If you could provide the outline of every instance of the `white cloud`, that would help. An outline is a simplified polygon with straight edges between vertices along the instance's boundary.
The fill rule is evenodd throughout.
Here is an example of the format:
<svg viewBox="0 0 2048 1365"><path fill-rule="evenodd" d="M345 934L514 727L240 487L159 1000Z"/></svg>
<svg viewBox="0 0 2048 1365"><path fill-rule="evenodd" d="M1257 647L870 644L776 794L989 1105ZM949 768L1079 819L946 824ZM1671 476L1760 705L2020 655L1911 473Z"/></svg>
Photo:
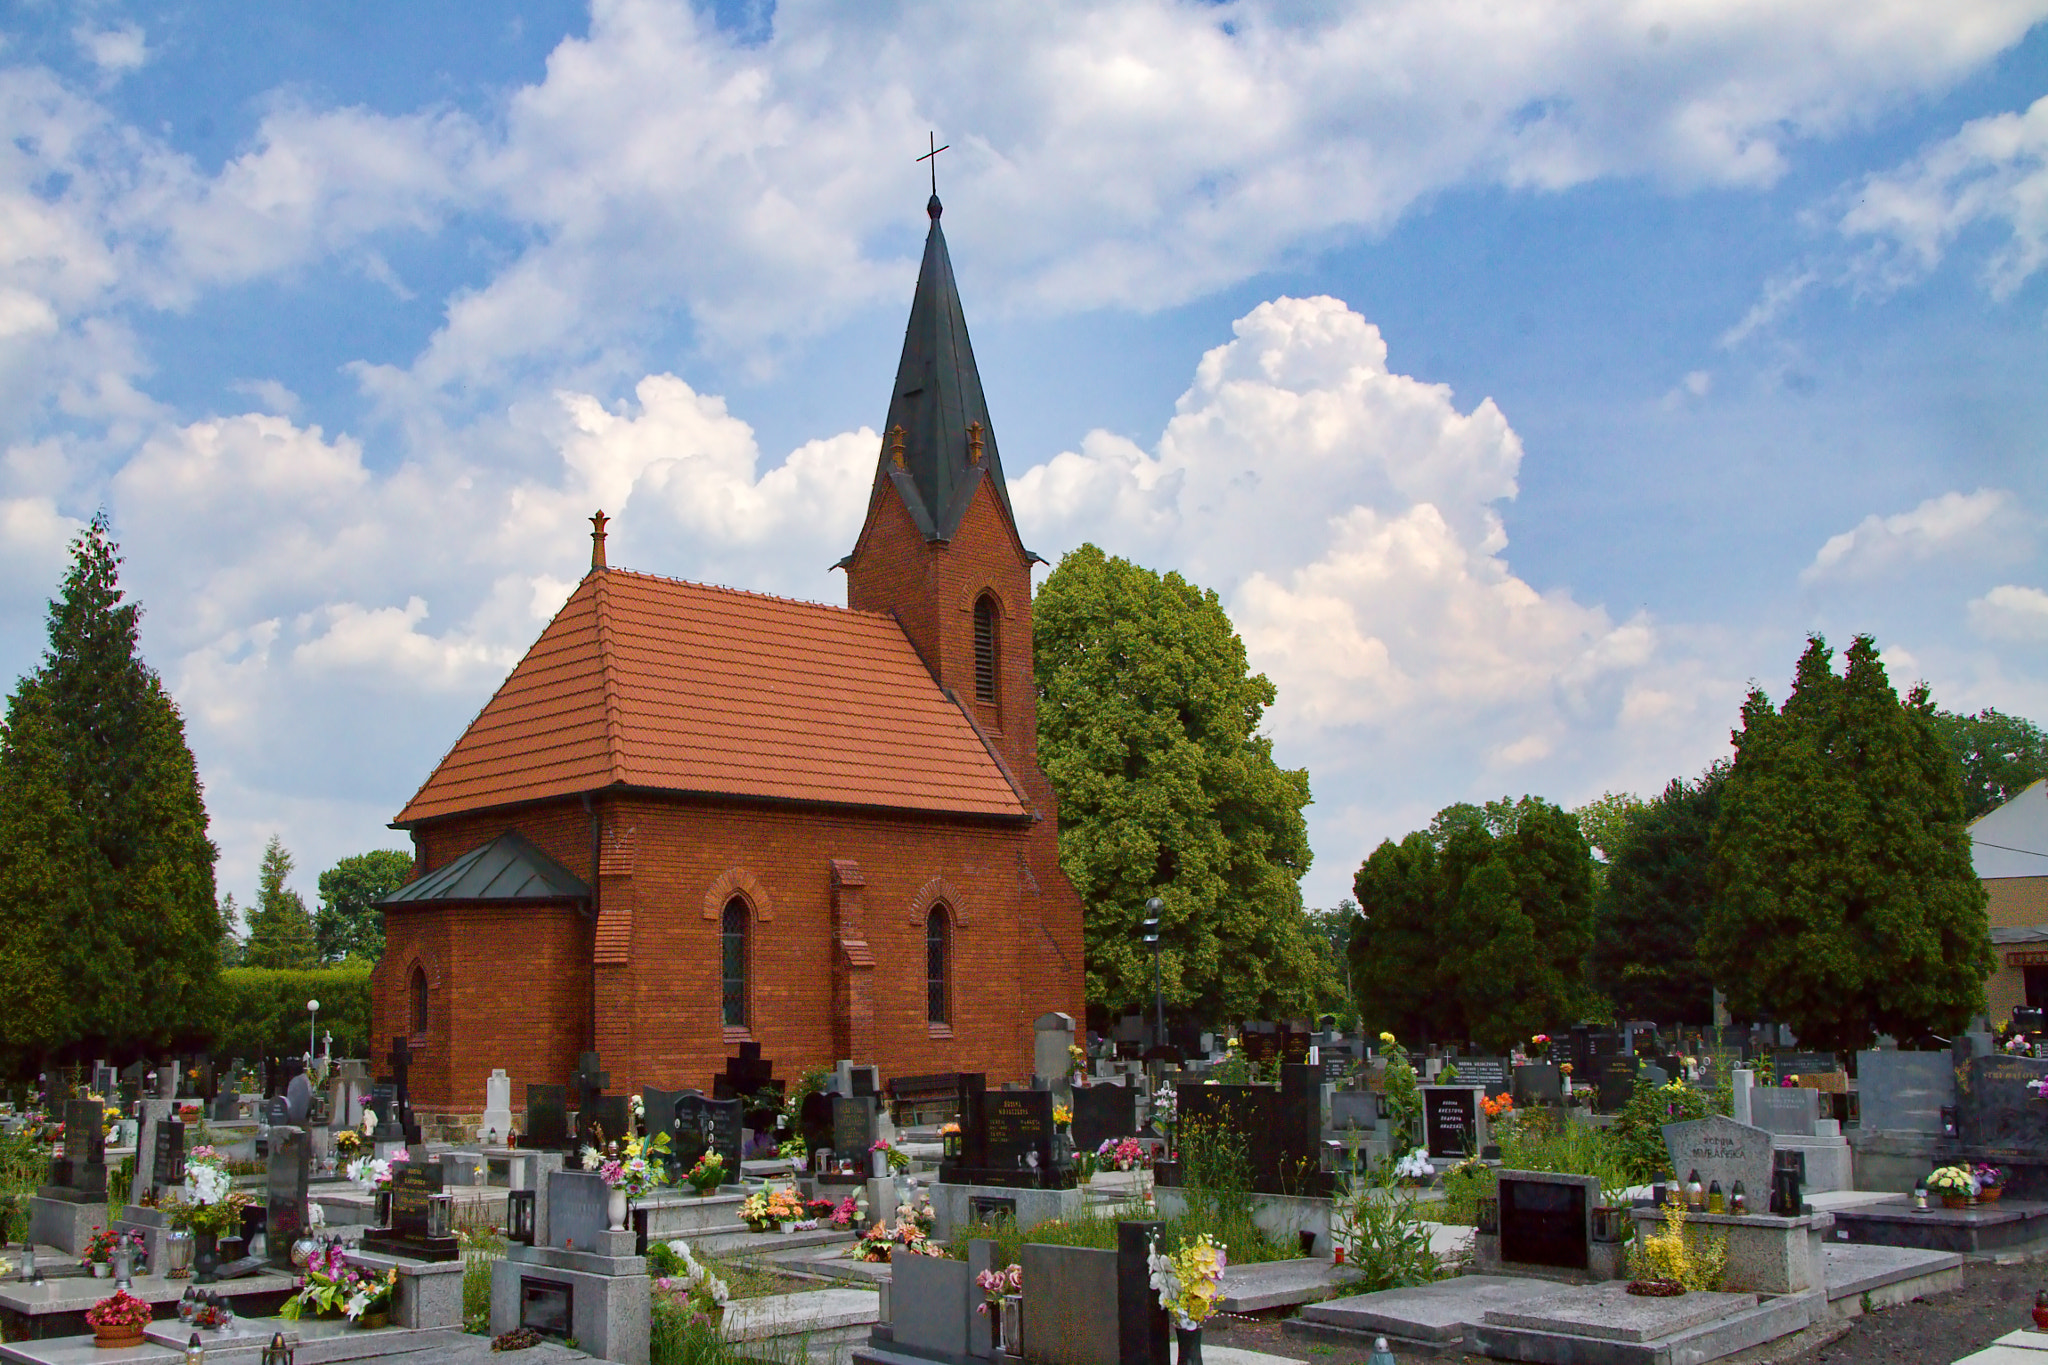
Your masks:
<svg viewBox="0 0 2048 1365"><path fill-rule="evenodd" d="M1276 299L1237 321L1235 340L1208 353L1152 451L1103 431L1011 482L1027 541L1050 553L1087 539L1151 567L1177 569L1223 596L1255 666L1275 680L1279 700L1269 720L1285 761L1309 764L1318 799L1309 816L1317 847L1342 863L1365 852L1344 840L1411 826L1448 801L1530 790L1595 795L1615 773L1691 771L1712 756L1722 729L1704 717L1733 714L1741 684L1641 616L1621 623L1563 590L1540 591L1510 569L1498 504L1515 496L1522 445L1491 400L1461 411L1449 389L1390 372L1380 332L1337 299ZM1384 778L1402 772L1398 796Z"/></svg>
<svg viewBox="0 0 2048 1365"><path fill-rule="evenodd" d="M1737 323L1721 335L1717 344L1724 349L1732 349L1739 346L1757 332L1773 326L1816 281L1819 276L1809 269L1781 275L1767 281L1760 298Z"/></svg>
<svg viewBox="0 0 2048 1365"><path fill-rule="evenodd" d="M147 62L149 54L143 31L139 26L128 24L116 27L98 28L88 24L73 29L73 39L105 76L117 77L139 69Z"/></svg>
<svg viewBox="0 0 2048 1365"><path fill-rule="evenodd" d="M1869 177L1839 222L1842 233L1873 239L1877 249L1865 266L1871 275L1887 284L1897 284L1931 272L1962 233L1983 224L2002 229L2007 239L1990 257L1984 269L1985 282L1996 297L2007 297L2048 260L2048 95L2024 111L1980 118L1895 171Z"/></svg>
<svg viewBox="0 0 2048 1365"><path fill-rule="evenodd" d="M1969 604L1969 622L1979 634L1989 638L2035 643L2048 642L2048 593L2037 588L2007 584L1996 587Z"/></svg>
<svg viewBox="0 0 2048 1365"><path fill-rule="evenodd" d="M1937 559L1953 557L2003 559L2026 554L2035 526L2021 512L2011 494L2001 490L1981 489L1969 494L1951 491L1923 502L1910 511L1885 517L1872 514L1852 530L1828 538L1801 576L1802 583L1868 581Z"/></svg>

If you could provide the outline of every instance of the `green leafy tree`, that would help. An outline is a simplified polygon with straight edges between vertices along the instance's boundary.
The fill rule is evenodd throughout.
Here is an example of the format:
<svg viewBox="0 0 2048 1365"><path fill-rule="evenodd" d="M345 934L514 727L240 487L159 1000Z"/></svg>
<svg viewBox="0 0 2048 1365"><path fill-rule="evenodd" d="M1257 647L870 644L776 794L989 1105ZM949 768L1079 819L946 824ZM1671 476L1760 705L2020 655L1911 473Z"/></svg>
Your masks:
<svg viewBox="0 0 2048 1365"><path fill-rule="evenodd" d="M159 1045L194 1040L205 1029L206 1003L218 973L220 924L214 900L214 861L198 779L177 707L137 651L138 606L125 600L118 581L120 557L103 512L72 544L72 564L48 613L48 647L38 671L23 678L9 700L4 738L0 738L0 980L0 1044L19 1060L69 1049L73 1054L135 1055Z"/></svg>
<svg viewBox="0 0 2048 1365"><path fill-rule="evenodd" d="M312 968L318 960L313 921L300 895L284 884L294 867L294 861L275 834L266 847L260 869L258 898L249 915L250 930L243 959L249 967L288 970Z"/></svg>
<svg viewBox="0 0 2048 1365"><path fill-rule="evenodd" d="M412 877L413 859L411 853L389 850L376 850L343 858L318 876L321 905L315 917L316 948L322 962L355 958L373 961L381 957L384 945L383 915L375 904L405 884Z"/></svg>
<svg viewBox="0 0 2048 1365"><path fill-rule="evenodd" d="M240 911L231 891L222 896L218 908L221 927L220 958L221 965L224 969L242 965L245 948L241 936Z"/></svg>
<svg viewBox="0 0 2048 1365"><path fill-rule="evenodd" d="M1849 1050L1867 1045L1875 1035L1951 1034L1983 1007L1985 981L1994 965L1983 889L1972 868L1957 764L1939 738L1924 685L1913 689L1903 704L1889 682L1872 638L1859 635L1847 652L1845 674L1832 671L1833 651L1816 634L1799 661L1791 693L1780 710L1758 689L1748 696L1711 838L1713 891L1700 954L1738 1017L1768 1013L1791 1026L1804 1046Z"/></svg>
<svg viewBox="0 0 2048 1365"><path fill-rule="evenodd" d="M1579 1012L1586 1002L1582 968L1592 929L1590 856L1574 815L1533 796L1479 807L1462 804L1441 810L1430 828L1381 845L1363 864L1353 883L1363 919L1349 942L1352 977L1364 1025L1427 1038L1467 1038L1497 1049Z"/></svg>
<svg viewBox="0 0 2048 1365"><path fill-rule="evenodd" d="M1610 852L1605 879L1596 898L1594 942L1589 959L1589 978L1623 1016L1700 1024L1712 1023L1712 986L1697 949L1711 899L1710 838L1728 768L1723 761L1708 769L1695 783L1674 779L1663 793L1634 815L1617 851Z"/></svg>
<svg viewBox="0 0 2048 1365"><path fill-rule="evenodd" d="M1591 871L1596 899L1606 882L1610 869L1624 844L1634 821L1645 808L1645 803L1633 794L1606 792L1600 798L1574 809L1582 833L1594 857Z"/></svg>
<svg viewBox="0 0 2048 1365"><path fill-rule="evenodd" d="M2028 720L1987 708L1971 716L1936 710L1931 717L1935 731L1961 768L1963 789L1963 820L1967 823L2005 803L2036 781L2048 776L2048 735Z"/></svg>
<svg viewBox="0 0 2048 1365"><path fill-rule="evenodd" d="M1335 908L1308 911L1307 918L1312 940L1327 964L1335 994L1318 1003L1319 1012L1338 1014L1341 1026L1348 1027L1355 1010L1355 999L1351 986L1348 947L1350 939L1359 921L1359 909L1355 901L1347 897L1341 899Z"/></svg>
<svg viewBox="0 0 2048 1365"><path fill-rule="evenodd" d="M1116 559L1087 544L1064 557L1033 603L1040 759L1059 798L1061 864L1084 900L1087 992L1090 1003L1114 1012L1150 1005L1153 967L1137 931L1148 897L1163 899L1163 996L1175 1007L1208 1020L1309 1014L1331 991L1332 978L1303 913L1299 882L1311 860L1302 810L1310 800L1307 772L1280 768L1258 726L1276 694L1267 678L1249 673L1245 651L1214 591Z"/></svg>

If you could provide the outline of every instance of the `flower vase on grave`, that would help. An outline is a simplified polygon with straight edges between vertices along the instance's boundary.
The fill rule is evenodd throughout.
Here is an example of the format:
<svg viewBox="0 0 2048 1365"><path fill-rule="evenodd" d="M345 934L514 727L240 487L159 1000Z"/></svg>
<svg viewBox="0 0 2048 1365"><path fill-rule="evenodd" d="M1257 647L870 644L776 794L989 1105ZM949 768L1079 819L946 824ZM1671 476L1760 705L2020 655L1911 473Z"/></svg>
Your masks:
<svg viewBox="0 0 2048 1365"><path fill-rule="evenodd" d="M1023 1355L1021 1301L1021 1295L1007 1295L1001 1299L998 1312L1000 1335L999 1348L1002 1353L1019 1357Z"/></svg>
<svg viewBox="0 0 2048 1365"><path fill-rule="evenodd" d="M217 1248L218 1232L196 1228L193 1232L193 1268L195 1284L210 1284L215 1282L219 1261Z"/></svg>
<svg viewBox="0 0 2048 1365"><path fill-rule="evenodd" d="M1176 1358L1177 1365L1201 1365L1202 1357L1202 1332L1199 1326L1193 1329L1176 1328L1177 1347Z"/></svg>
<svg viewBox="0 0 2048 1365"><path fill-rule="evenodd" d="M626 1189L615 1187L609 1191L607 1205L607 1216L610 1231L623 1231L628 1209L628 1195Z"/></svg>

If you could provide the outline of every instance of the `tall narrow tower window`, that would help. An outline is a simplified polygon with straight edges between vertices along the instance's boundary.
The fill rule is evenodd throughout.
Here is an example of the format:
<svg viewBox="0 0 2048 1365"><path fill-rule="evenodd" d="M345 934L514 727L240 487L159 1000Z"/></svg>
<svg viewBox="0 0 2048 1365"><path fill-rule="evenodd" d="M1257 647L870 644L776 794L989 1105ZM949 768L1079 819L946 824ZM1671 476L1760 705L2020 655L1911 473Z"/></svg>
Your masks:
<svg viewBox="0 0 2048 1365"><path fill-rule="evenodd" d="M723 911L722 955L723 961L723 1022L726 1027L743 1028L747 1026L746 996L748 906L744 899L736 896L727 902Z"/></svg>
<svg viewBox="0 0 2048 1365"><path fill-rule="evenodd" d="M997 643L996 634L997 613L993 598L985 593L976 602L974 610L974 646L975 690L978 701L993 704L996 700Z"/></svg>
<svg viewBox="0 0 2048 1365"><path fill-rule="evenodd" d="M409 983L409 996L411 1033L416 1036L426 1034L428 1025L429 985L424 969L416 965L411 973Z"/></svg>
<svg viewBox="0 0 2048 1365"><path fill-rule="evenodd" d="M949 961L949 925L945 906L932 907L927 918L927 964L928 1024L950 1024L947 984Z"/></svg>

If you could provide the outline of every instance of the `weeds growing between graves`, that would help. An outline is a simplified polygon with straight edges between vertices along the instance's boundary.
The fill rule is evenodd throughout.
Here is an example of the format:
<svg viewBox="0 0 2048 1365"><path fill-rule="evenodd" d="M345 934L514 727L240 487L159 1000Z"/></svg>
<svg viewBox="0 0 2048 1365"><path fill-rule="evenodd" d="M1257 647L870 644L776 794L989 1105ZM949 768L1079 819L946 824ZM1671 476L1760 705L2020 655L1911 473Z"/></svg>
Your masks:
<svg viewBox="0 0 2048 1365"><path fill-rule="evenodd" d="M769 1362L773 1365L801 1365L809 1359L808 1338L786 1344L762 1342L736 1342L727 1340L721 1323L708 1322L703 1315L692 1313L685 1302L668 1295L654 1295L649 1340L649 1365L751 1365L755 1362Z"/></svg>
<svg viewBox="0 0 2048 1365"><path fill-rule="evenodd" d="M493 1264L503 1257L509 1244L501 1232L494 1228L462 1228L459 1232L464 1264L463 1279L463 1331L487 1336L489 1329L492 1271Z"/></svg>

